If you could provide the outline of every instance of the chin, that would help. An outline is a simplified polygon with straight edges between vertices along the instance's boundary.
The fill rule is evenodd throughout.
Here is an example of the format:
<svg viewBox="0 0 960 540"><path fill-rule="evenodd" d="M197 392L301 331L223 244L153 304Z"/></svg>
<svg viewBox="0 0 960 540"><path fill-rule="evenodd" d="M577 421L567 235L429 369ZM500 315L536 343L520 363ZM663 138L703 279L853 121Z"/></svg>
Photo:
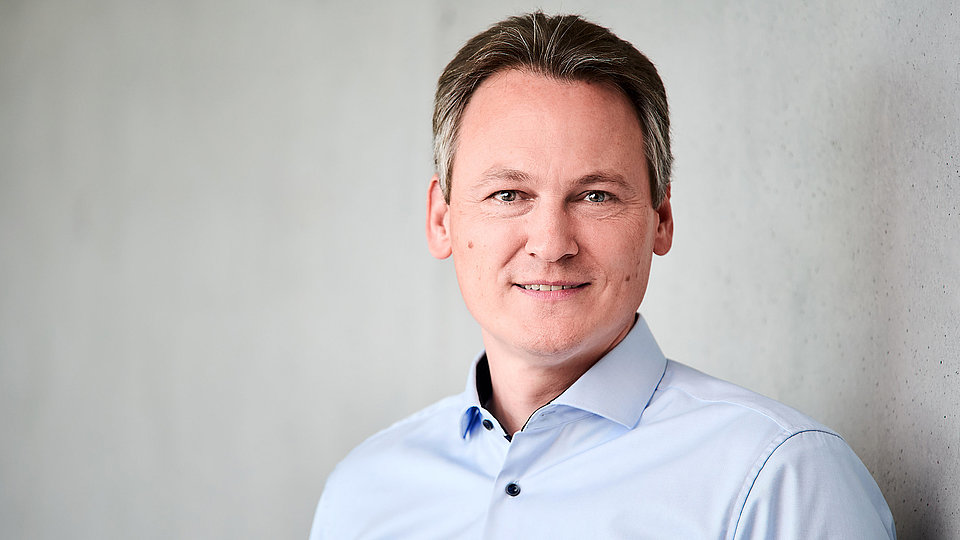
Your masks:
<svg viewBox="0 0 960 540"><path fill-rule="evenodd" d="M561 325L554 325L549 328L536 331L528 331L516 336L516 330L505 336L507 343L511 343L514 348L530 356L559 361L582 354L590 350L592 344L588 343L588 335L583 335L583 328L571 329L565 328Z"/></svg>
<svg viewBox="0 0 960 540"><path fill-rule="evenodd" d="M530 355L549 357L563 357L575 354L583 344L581 340L559 339L541 339L537 340L531 340L520 345L520 348L525 349Z"/></svg>
<svg viewBox="0 0 960 540"><path fill-rule="evenodd" d="M611 350L627 333L633 324L636 312L634 311L622 318L611 320L589 321L579 320L576 324L566 325L555 321L544 328L536 329L525 329L520 332L513 330L510 334L518 348L526 350L528 354L540 356L551 356L561 359L586 354L596 360Z"/></svg>

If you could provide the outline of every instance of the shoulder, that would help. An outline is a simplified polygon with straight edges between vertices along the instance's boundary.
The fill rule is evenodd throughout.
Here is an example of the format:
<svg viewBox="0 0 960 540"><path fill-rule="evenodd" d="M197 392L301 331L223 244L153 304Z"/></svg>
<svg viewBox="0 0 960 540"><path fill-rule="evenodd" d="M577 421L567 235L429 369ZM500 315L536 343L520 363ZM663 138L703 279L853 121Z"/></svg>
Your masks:
<svg viewBox="0 0 960 540"><path fill-rule="evenodd" d="M392 460L412 457L409 452L417 447L435 447L456 437L461 414L464 409L464 401L461 394L445 398L396 422L390 426L376 433L354 448L336 467L331 476L331 480L339 476L348 476L355 473L361 473L381 462L385 465L393 465Z"/></svg>
<svg viewBox="0 0 960 540"><path fill-rule="evenodd" d="M460 395L443 399L399 421L371 436L352 450L334 469L328 477L316 511L311 539L349 537L358 535L354 528L368 521L363 515L365 511L375 507L389 507L390 498L404 491L400 488L412 478L423 473L435 460L431 457L437 452L449 451L450 447L458 443L458 426L464 407L464 397Z"/></svg>
<svg viewBox="0 0 960 540"><path fill-rule="evenodd" d="M735 538L895 538L892 517L880 491L868 470L838 433L806 415L782 403L669 360L664 376L650 404L651 411L661 418L685 418L692 424L715 427L702 441L715 447L717 456L735 455L738 459L723 463L732 470L739 470L742 482L732 510L730 529L736 533ZM743 459L740 469L733 462Z"/></svg>
<svg viewBox="0 0 960 540"><path fill-rule="evenodd" d="M780 402L734 384L706 374L678 362L668 360L664 375L651 402L652 406L663 400L663 414L682 414L697 413L737 418L751 423L767 432L774 432L785 438L804 431L819 431L839 437L836 432L801 412Z"/></svg>
<svg viewBox="0 0 960 540"><path fill-rule="evenodd" d="M892 515L879 488L870 473L853 451L839 436L821 431L802 431L791 436L778 445L766 458L754 477L745 485L739 514L733 527L737 538L830 538L861 539L896 538L896 533Z"/></svg>

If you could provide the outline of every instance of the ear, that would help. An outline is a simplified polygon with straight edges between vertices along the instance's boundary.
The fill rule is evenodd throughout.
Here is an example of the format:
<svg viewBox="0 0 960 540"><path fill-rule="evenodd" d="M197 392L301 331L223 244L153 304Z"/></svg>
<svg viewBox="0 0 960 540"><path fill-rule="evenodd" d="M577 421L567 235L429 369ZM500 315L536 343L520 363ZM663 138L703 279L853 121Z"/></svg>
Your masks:
<svg viewBox="0 0 960 540"><path fill-rule="evenodd" d="M670 250L672 243L674 225L670 200L671 194L671 186L668 185L664 198L660 206L657 210L659 221L656 232L654 244L654 253L658 255L664 255Z"/></svg>
<svg viewBox="0 0 960 540"><path fill-rule="evenodd" d="M452 254L449 221L449 206L446 202L437 175L434 175L430 182L427 197L427 208L426 235L430 254L439 259L445 259Z"/></svg>

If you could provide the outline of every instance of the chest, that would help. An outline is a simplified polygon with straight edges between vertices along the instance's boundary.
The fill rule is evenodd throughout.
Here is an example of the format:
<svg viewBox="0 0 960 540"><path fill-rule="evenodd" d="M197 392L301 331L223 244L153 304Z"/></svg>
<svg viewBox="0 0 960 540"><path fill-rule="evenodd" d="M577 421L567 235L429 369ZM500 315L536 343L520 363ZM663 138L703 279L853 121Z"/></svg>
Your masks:
<svg viewBox="0 0 960 540"><path fill-rule="evenodd" d="M508 444L498 432L480 432L447 456L422 456L424 463L407 459L404 469L383 471L368 503L371 514L369 538L722 538L754 460L733 440L726 444L721 439L705 445L703 438L694 441L654 426L634 430L588 421L520 432Z"/></svg>

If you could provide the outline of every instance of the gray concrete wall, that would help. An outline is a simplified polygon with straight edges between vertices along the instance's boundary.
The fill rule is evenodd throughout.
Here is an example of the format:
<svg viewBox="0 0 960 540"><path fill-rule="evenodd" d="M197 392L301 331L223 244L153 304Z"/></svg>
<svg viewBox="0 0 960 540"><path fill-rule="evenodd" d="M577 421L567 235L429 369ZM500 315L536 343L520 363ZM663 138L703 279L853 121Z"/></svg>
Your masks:
<svg viewBox="0 0 960 540"><path fill-rule="evenodd" d="M523 2L442 3L254 2L7 1L0 6L0 538L304 538L326 475L348 449L381 427L463 386L466 365L480 344L475 325L461 304L450 264L430 259L422 235L424 189L431 173L429 120L434 78L462 41L497 18L537 6ZM644 311L668 356L780 399L839 429L873 472L893 509L901 538L956 539L960 528L960 417L960 11L954 2L688 2L596 3L547 1L544 9L583 12L645 50L660 67L674 110L676 243L668 257L656 260Z"/></svg>

